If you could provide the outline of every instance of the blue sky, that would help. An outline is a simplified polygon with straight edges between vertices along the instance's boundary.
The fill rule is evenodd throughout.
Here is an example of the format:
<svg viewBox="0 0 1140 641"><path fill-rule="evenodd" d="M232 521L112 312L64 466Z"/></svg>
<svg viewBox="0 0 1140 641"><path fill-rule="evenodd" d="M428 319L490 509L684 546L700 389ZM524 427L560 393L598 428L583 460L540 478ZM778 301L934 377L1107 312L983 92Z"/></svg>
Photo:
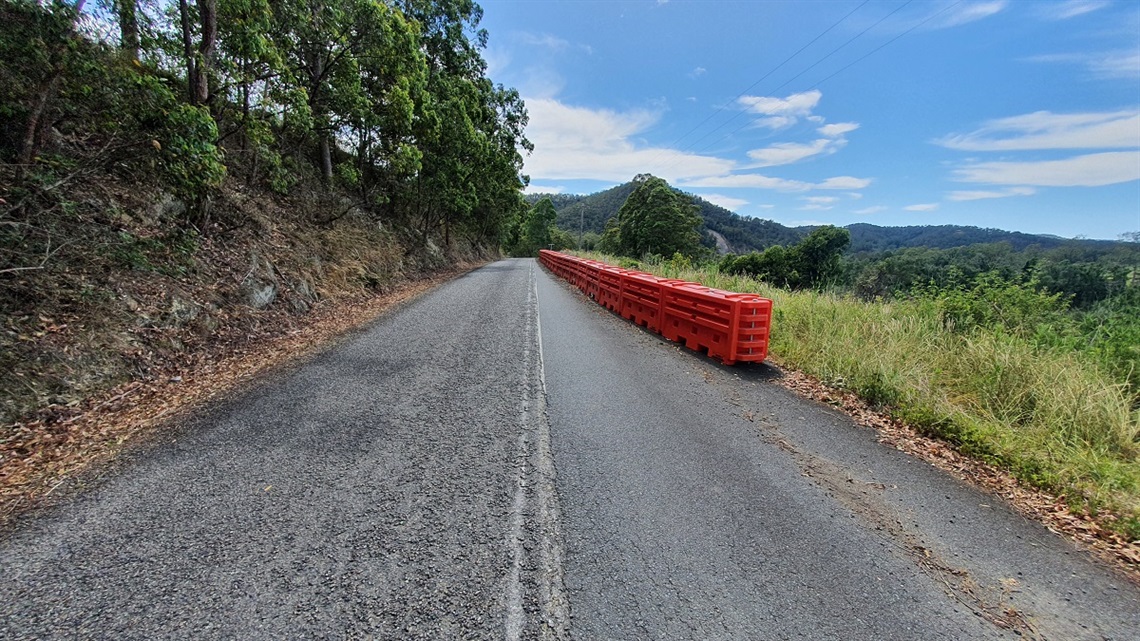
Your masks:
<svg viewBox="0 0 1140 641"><path fill-rule="evenodd" d="M855 0L816 2L682 0L576 1L483 0L483 26L491 35L485 54L491 79L520 90L531 114L527 134L537 149L525 159L532 192L593 193L649 172L743 215L772 219L785 224L971 225L1071 237L1114 239L1124 232L1140 231L1140 3L1084 0L1054 2Z"/></svg>

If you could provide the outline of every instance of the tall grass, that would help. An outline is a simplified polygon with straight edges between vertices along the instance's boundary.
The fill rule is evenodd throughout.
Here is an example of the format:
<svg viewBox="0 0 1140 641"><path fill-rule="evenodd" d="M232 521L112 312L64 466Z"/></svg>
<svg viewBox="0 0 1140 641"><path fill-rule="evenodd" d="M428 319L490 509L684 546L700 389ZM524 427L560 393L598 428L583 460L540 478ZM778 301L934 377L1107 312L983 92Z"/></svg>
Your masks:
<svg viewBox="0 0 1140 641"><path fill-rule="evenodd" d="M1094 512L1107 508L1121 517L1112 527L1133 539L1140 539L1140 412L1134 412L1124 382L1115 379L1088 354L1036 345L1032 340L996 329L978 328L964 332L948 326L930 301L864 302L841 294L781 291L747 277L720 274L715 268L699 269L668 262L641 267L662 276L693 281L721 289L760 294L775 301L770 351L784 364L856 393L926 433L957 443L962 451L1008 469L1025 482L1064 495L1071 505Z"/></svg>

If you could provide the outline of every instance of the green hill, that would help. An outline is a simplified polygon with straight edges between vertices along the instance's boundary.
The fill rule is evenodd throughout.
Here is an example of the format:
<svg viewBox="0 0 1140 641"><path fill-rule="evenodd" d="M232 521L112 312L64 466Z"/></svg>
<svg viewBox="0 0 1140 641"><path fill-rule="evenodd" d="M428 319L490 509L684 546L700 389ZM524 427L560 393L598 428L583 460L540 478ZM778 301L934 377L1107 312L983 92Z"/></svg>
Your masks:
<svg viewBox="0 0 1140 641"><path fill-rule="evenodd" d="M986 243L1008 243L1016 252L1035 246L1043 250L1067 246L1095 254L1110 250L1118 244L1114 241L1064 239L1060 237L956 225L888 227L861 223L846 226L853 240L848 253L874 253L914 247L948 249ZM815 227L789 227L771 220L739 215L693 194L688 194L699 209L704 222L702 233L709 246L718 246L721 253L743 253L777 245L796 244ZM602 233L607 221L616 214L634 188L635 182L631 181L591 195L545 194L531 194L526 198L531 204L544 197L550 197L558 214L556 223L559 228L575 234L579 231Z"/></svg>

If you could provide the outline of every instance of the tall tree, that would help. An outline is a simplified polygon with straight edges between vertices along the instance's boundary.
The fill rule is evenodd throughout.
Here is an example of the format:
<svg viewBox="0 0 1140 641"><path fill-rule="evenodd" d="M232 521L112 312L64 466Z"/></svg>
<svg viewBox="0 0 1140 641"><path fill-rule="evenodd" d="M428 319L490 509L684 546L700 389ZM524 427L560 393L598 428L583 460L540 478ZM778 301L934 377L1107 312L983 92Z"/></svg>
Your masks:
<svg viewBox="0 0 1140 641"><path fill-rule="evenodd" d="M188 97L191 105L207 105L210 101L210 77L213 70L218 31L218 0L197 0L192 11L188 0L179 0L179 13L182 41L182 51L186 66ZM199 38L195 45L195 35Z"/></svg>
<svg viewBox="0 0 1140 641"><path fill-rule="evenodd" d="M518 255L536 255L539 250L546 248L551 244L552 234L557 214L552 203L549 198L543 198L528 211L523 221L519 245L514 252Z"/></svg>
<svg viewBox="0 0 1140 641"><path fill-rule="evenodd" d="M140 53L140 27L138 19L138 11L137 0L114 0L113 8L118 20L120 29L120 48L129 60L138 60Z"/></svg>
<svg viewBox="0 0 1140 641"><path fill-rule="evenodd" d="M40 80L33 93L24 128L19 159L21 168L32 163L39 148L41 134L44 129L45 115L58 92L65 73L73 60L71 41L80 36L74 31L86 0L77 0L73 6L61 0L53 0L46 3L48 12L38 17L45 22L49 22L56 38L47 42L46 52L42 53L40 59L44 63Z"/></svg>
<svg viewBox="0 0 1140 641"><path fill-rule="evenodd" d="M638 257L648 254L671 256L678 253L691 258L701 251L699 229L701 220L697 213L697 208L689 197L671 188L663 179L648 175L639 175L633 180L637 185L619 211L617 217L618 245L619 251L626 255Z"/></svg>

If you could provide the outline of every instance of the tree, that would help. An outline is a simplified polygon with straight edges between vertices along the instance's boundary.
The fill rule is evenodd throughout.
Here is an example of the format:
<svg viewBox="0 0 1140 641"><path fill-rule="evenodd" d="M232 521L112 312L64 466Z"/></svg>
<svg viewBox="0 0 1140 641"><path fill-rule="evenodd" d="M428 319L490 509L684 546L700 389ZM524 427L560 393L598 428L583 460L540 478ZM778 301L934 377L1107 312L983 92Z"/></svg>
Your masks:
<svg viewBox="0 0 1140 641"><path fill-rule="evenodd" d="M841 272L840 257L850 242L850 233L845 229L827 225L815 229L798 244L790 248L777 245L768 248L762 253L755 252L735 257L729 256L722 260L720 267L724 272L746 274L778 286L795 289L813 288L822 286L836 278Z"/></svg>
<svg viewBox="0 0 1140 641"><path fill-rule="evenodd" d="M536 255L540 249L544 249L551 245L554 226L557 215L552 202L549 198L544 198L530 208L522 222L518 244L512 253L516 255L531 256Z"/></svg>
<svg viewBox="0 0 1140 641"><path fill-rule="evenodd" d="M851 239L849 230L829 225L825 225L815 229L791 250L790 260L796 275L793 287L809 288L820 286L840 275L840 257L845 249L850 245Z"/></svg>
<svg viewBox="0 0 1140 641"><path fill-rule="evenodd" d="M693 258L701 251L700 236L697 230L701 223L696 207L689 197L674 190L662 179L648 175L639 175L634 180L637 186L618 212L617 219L618 250L621 254L636 257L651 254L670 256L677 253Z"/></svg>

